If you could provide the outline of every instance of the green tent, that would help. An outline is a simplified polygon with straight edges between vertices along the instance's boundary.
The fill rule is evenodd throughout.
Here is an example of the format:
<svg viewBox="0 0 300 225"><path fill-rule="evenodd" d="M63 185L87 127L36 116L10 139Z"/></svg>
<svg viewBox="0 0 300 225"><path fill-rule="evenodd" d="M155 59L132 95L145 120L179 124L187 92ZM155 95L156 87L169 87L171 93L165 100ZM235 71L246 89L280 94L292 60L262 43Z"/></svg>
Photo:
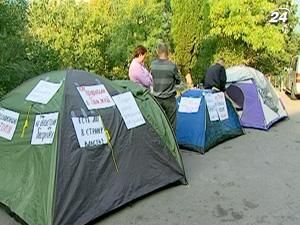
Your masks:
<svg viewBox="0 0 300 225"><path fill-rule="evenodd" d="M16 129L11 139L0 137L0 202L5 205L19 217L29 225L82 225L127 203L167 185L180 181L185 183L185 175L180 153L168 121L159 106L151 96L148 91L129 81L112 82L104 78L87 72L74 70L49 72L26 82L2 98L0 102L0 129L6 129L3 121L16 122ZM116 105L100 109L90 109L81 96L78 88L83 86L88 87L94 85L104 85L110 96L117 96L122 93L130 92L134 97L136 103L146 123L130 129L126 125L120 110ZM101 118L103 127L108 131L104 134L108 142L87 142L82 148L75 127L74 118L78 118L84 121L94 118ZM25 100L31 92L41 80L54 84L62 84L58 90L46 105ZM46 122L38 121L38 118L45 118L45 114L57 116L57 120L53 119L47 122L55 124L53 133L43 133L38 130L39 140L44 141L52 135L53 141L44 145L34 141L35 128ZM8 110L19 114L17 122L4 113ZM103 130L92 128L88 131L96 133Z"/></svg>

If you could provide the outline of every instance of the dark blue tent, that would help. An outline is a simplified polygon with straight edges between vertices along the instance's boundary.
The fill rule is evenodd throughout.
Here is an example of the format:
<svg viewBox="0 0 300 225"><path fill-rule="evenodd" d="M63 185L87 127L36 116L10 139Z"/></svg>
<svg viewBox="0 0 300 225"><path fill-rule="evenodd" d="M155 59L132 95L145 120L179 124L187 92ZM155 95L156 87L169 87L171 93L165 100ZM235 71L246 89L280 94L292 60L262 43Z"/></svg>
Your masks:
<svg viewBox="0 0 300 225"><path fill-rule="evenodd" d="M180 101L182 97L201 98L201 101L198 112L193 113L189 113L179 112L177 107L176 137L180 147L191 150L199 152L203 154L209 149L218 144L224 141L235 137L243 134L244 133L237 114L231 102L226 98L226 102L228 114L228 119L224 120L210 121L210 119L205 100L204 95L211 92L210 90L192 89L185 92L179 97L177 99L177 106L179 106Z"/></svg>

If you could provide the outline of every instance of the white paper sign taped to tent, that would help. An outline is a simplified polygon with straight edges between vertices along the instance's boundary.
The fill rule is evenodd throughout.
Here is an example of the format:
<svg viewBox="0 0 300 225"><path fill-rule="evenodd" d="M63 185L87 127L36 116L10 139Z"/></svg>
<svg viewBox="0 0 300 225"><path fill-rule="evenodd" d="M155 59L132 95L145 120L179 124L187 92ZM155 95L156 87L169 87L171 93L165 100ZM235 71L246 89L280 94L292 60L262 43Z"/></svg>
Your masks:
<svg viewBox="0 0 300 225"><path fill-rule="evenodd" d="M217 107L218 117L219 115L220 120L225 120L229 118L228 115L227 107L225 99L225 96L223 92L218 92L220 93L215 93L214 96L216 101Z"/></svg>
<svg viewBox="0 0 300 225"><path fill-rule="evenodd" d="M99 85L86 86L82 86L78 87L77 88L82 98L86 105L89 110L95 109L99 109L111 107L111 106L115 105L114 102L103 84L99 84Z"/></svg>
<svg viewBox="0 0 300 225"><path fill-rule="evenodd" d="M216 100L214 94L209 93L205 95L205 99L209 115L210 119L210 121L215 121L219 120L218 112L217 109L217 105Z"/></svg>
<svg viewBox="0 0 300 225"><path fill-rule="evenodd" d="M106 136L104 127L101 119L100 116L91 116L89 117L73 117L72 120L75 130L76 134L80 147L89 147L96 146L109 143Z"/></svg>
<svg viewBox="0 0 300 225"><path fill-rule="evenodd" d="M13 111L2 108L0 108L0 137L2 137L8 140L11 140L14 134L19 116L19 113L17 113Z"/></svg>
<svg viewBox="0 0 300 225"><path fill-rule="evenodd" d="M184 113L193 113L198 112L201 100L201 98L183 97L181 97L179 105L178 111Z"/></svg>
<svg viewBox="0 0 300 225"><path fill-rule="evenodd" d="M139 109L131 92L127 92L125 93L114 96L113 95L113 99L117 106L123 118L127 128L128 129L134 128L143 124L145 124L145 121L142 114Z"/></svg>
<svg viewBox="0 0 300 225"><path fill-rule="evenodd" d="M53 113L37 115L36 116L33 131L31 142L32 145L52 144L55 134L57 124L58 120L58 114L60 113L56 112L58 113Z"/></svg>
<svg viewBox="0 0 300 225"><path fill-rule="evenodd" d="M62 83L54 83L42 80L41 79L37 85L36 85L25 99L25 100L39 103L43 104L47 104L59 89L61 87Z"/></svg>

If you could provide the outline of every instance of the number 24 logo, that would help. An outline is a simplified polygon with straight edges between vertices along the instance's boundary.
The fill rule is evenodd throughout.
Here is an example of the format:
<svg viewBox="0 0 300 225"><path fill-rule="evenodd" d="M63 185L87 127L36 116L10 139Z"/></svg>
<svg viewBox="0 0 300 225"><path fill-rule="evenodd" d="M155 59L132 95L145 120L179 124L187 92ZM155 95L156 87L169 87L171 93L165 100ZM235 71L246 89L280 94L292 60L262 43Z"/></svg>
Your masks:
<svg viewBox="0 0 300 225"><path fill-rule="evenodd" d="M281 12L279 11L273 11L270 16L271 16L271 19L268 21L271 23L276 23L281 22L286 23L288 20L288 13L290 10L286 8L279 8L286 11Z"/></svg>

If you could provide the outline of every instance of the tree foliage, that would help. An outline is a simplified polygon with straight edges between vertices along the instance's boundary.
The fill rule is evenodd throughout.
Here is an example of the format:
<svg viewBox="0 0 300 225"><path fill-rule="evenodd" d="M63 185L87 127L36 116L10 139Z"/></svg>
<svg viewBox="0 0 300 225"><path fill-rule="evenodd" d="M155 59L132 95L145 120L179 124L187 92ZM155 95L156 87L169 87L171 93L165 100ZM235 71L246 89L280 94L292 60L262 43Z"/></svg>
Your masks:
<svg viewBox="0 0 300 225"><path fill-rule="evenodd" d="M283 69L288 66L291 56L299 53L300 48L299 44L300 36L293 31L297 21L295 14L296 8L293 0L188 0L184 1L174 0L81 0L34 0L30 1L22 0L15 1L7 0L0 0L0 69L1 73L0 88L0 96L32 76L53 70L69 68L88 70L112 79L126 79L132 52L135 46L142 44L148 48L149 53L148 62L155 56L154 48L158 41L162 40L171 46L172 53L171 57L180 67L184 74L191 67L194 81L200 82L207 68L211 64L219 57L224 57L227 65L244 64L250 65L264 72L279 75L283 73ZM270 18L270 13L281 8L289 8L291 12L287 23L272 24L268 22Z"/></svg>
<svg viewBox="0 0 300 225"><path fill-rule="evenodd" d="M119 1L113 5L114 9L113 19L114 23L111 24L111 32L109 44L107 50L107 54L109 61L109 69L114 69L123 66L123 68L120 68L122 73L127 75L126 70L127 66L130 62L134 47L140 44L146 45L149 51L150 49L150 55L153 55L153 50L156 45L158 40L163 40L168 42L169 29L168 18L168 13L166 10L164 1L151 0L145 1L129 0L127 1ZM119 21L116 24L115 21Z"/></svg>
<svg viewBox="0 0 300 225"><path fill-rule="evenodd" d="M43 45L41 41L36 39L30 35L28 28L28 17L27 12L28 8L27 1L18 0L18 1L0 0L0 74L0 97L26 80L40 73L56 68L57 63L54 59L59 60L54 56L57 56L51 48Z"/></svg>
<svg viewBox="0 0 300 225"><path fill-rule="evenodd" d="M31 34L45 45L55 50L58 54L58 58L51 59L59 62L57 66L61 69L66 68L77 68L91 71L102 74L106 71L106 64L104 55L105 49L105 43L107 39L108 22L105 18L105 7L98 7L98 5L91 6L87 4L78 4L74 1L64 1L60 2L52 1L36 1L31 4L29 17Z"/></svg>
<svg viewBox="0 0 300 225"><path fill-rule="evenodd" d="M241 1L229 0L211 0L208 2L202 1L182 1L172 0L173 6L173 16L172 31L176 48L176 58L179 62L183 62L184 67L193 67L194 78L201 81L208 66L214 62L217 58L222 57L225 59L227 66L238 64L247 64L261 70L265 73L280 74L283 68L283 65L287 63L290 53L289 48L291 48L290 42L294 27L296 23L295 14L295 7L291 1L273 0L245 0ZM288 23L284 24L280 23L276 25L268 22L270 18L270 13L281 7L285 7L291 9ZM191 51L191 47L196 45L198 49ZM191 60L196 57L196 61Z"/></svg>
<svg viewBox="0 0 300 225"><path fill-rule="evenodd" d="M28 63L27 58L25 52L26 46L24 42L24 35L26 23L26 12L25 14L26 3L21 1L17 2L11 3L7 1L0 1L0 69L1 73L0 86L0 96L21 82L28 77L28 73L31 69L31 65Z"/></svg>
<svg viewBox="0 0 300 225"><path fill-rule="evenodd" d="M239 2L231 0L225 0L221 1L215 0L212 3L210 18L212 22L212 28L209 34L222 38L229 38L234 41L238 41L239 40L255 51L263 50L275 53L280 51L284 46L284 36L279 28L268 23L268 16L271 11L275 9L275 5L267 0L263 0L241 1Z"/></svg>
<svg viewBox="0 0 300 225"><path fill-rule="evenodd" d="M167 15L160 12L164 9L164 1L151 0L145 1L131 0L127 1L115 0L94 0L87 3L80 3L70 0L64 1L35 1L31 4L29 17L30 25L30 32L45 45L50 47L59 53L59 68L67 68L69 67L88 70L113 78L125 78L127 75L127 65L130 59L133 48L139 44L143 44L151 50L155 43L159 39L166 39L167 33L162 31L165 25L166 27Z"/></svg>
<svg viewBox="0 0 300 225"><path fill-rule="evenodd" d="M205 41L206 35L210 27L208 15L210 8L207 0L189 0L185 1L177 0L171 0L172 14L172 35L175 47L175 59L177 63L186 68L192 68L195 64L197 60L201 44Z"/></svg>

